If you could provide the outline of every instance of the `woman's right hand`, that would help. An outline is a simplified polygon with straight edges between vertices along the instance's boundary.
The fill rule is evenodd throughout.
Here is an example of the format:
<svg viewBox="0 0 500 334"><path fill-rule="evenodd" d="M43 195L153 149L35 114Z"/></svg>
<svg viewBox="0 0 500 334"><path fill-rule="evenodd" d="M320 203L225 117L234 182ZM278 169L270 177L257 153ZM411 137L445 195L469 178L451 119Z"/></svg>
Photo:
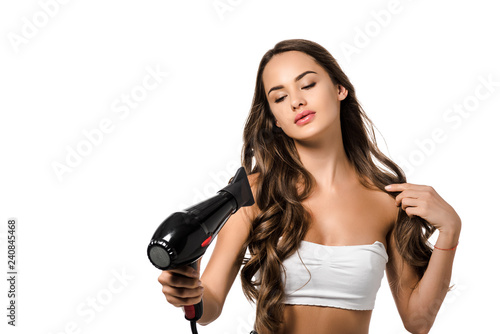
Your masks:
<svg viewBox="0 0 500 334"><path fill-rule="evenodd" d="M159 276L158 281L163 285L162 291L168 302L176 307L179 307L187 305L195 305L201 301L203 294L203 287L200 278L200 261L197 261L197 270L193 269L192 267L187 265L174 269L162 271L161 275Z"/></svg>

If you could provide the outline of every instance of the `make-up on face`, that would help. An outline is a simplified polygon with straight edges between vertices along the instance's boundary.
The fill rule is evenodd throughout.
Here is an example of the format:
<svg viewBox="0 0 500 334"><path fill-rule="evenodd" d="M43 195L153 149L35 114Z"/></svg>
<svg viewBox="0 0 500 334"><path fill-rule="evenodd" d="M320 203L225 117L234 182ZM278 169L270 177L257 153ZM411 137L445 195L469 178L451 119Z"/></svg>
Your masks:
<svg viewBox="0 0 500 334"><path fill-rule="evenodd" d="M290 51L273 56L263 71L263 80L266 96L272 113L276 121L276 125L281 128L289 137L299 140L306 140L332 129L336 123L340 131L340 101L344 99L347 93L343 87L334 84L326 71L314 61L312 57L302 52L296 51Z"/></svg>

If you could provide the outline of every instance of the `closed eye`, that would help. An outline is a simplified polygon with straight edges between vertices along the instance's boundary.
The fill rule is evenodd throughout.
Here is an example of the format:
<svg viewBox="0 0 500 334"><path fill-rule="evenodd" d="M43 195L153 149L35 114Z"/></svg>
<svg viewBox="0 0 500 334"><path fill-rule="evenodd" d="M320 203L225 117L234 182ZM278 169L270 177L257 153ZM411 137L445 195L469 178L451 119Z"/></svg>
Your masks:
<svg viewBox="0 0 500 334"><path fill-rule="evenodd" d="M313 83L309 85L304 87L306 89L308 89L314 87L316 83Z"/></svg>
<svg viewBox="0 0 500 334"><path fill-rule="evenodd" d="M313 83L307 86L303 87L303 89L309 89L315 86L316 83ZM283 101L283 100L286 96L286 95L282 97L275 100L275 103L279 103Z"/></svg>

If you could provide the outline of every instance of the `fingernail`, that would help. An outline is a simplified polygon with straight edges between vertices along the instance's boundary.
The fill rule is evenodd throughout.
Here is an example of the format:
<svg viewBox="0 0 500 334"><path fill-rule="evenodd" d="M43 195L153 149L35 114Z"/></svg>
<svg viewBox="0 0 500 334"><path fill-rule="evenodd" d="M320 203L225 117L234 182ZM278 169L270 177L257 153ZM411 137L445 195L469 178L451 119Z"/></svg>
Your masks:
<svg viewBox="0 0 500 334"><path fill-rule="evenodd" d="M387 185L386 187L385 185L385 189L391 189L391 185Z"/></svg>

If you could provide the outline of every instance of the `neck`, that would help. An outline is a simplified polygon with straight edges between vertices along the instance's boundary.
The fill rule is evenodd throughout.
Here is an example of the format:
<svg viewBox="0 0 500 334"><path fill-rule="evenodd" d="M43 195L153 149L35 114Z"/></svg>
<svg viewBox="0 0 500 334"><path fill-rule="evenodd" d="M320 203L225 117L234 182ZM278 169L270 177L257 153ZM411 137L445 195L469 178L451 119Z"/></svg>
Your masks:
<svg viewBox="0 0 500 334"><path fill-rule="evenodd" d="M302 163L307 170L313 175L317 183L318 190L330 193L336 192L342 188L358 182L357 174L353 166L347 157L344 148L340 127L331 127L329 133L324 135L319 139L304 141L294 139L295 145Z"/></svg>

